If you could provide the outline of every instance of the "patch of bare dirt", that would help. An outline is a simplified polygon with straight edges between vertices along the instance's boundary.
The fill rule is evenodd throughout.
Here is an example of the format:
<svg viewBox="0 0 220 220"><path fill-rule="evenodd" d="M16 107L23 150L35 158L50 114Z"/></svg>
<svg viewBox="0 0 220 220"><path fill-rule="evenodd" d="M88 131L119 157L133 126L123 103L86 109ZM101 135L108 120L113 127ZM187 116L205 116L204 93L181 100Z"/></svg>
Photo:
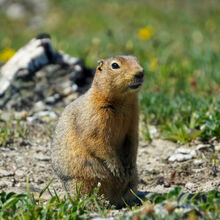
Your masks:
<svg viewBox="0 0 220 220"><path fill-rule="evenodd" d="M192 192L201 191L208 191L212 189L220 190L220 157L219 153L220 149L220 143L214 140L212 144L203 144L196 142L189 145L182 145L158 138L147 144L143 142L140 143L138 157L139 187L139 191L150 192L158 192L163 193L168 191L173 187L178 185L182 187L184 191ZM26 190L26 184L27 176L29 176L29 183L31 188L39 191L54 177L54 173L50 164L50 142L55 122L53 119L51 123L39 121L24 122L29 129L29 133L25 139L17 141L5 147L0 147L0 190L8 191L23 192ZM192 152L191 159L182 158L178 159L184 161L172 161L171 157L178 149L185 149L184 156ZM61 194L63 191L62 186L59 180L55 177L51 185ZM182 154L177 152L177 155Z"/></svg>

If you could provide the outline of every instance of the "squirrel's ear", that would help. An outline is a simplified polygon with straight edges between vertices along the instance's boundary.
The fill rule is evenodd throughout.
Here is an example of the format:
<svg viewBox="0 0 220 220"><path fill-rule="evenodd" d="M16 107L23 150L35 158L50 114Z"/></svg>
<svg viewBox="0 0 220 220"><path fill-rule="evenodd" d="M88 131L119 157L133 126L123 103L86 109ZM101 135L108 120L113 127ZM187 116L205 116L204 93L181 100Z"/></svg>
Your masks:
<svg viewBox="0 0 220 220"><path fill-rule="evenodd" d="M102 71L102 67L104 63L104 60L102 59L100 60L98 60L98 64L97 69L100 71Z"/></svg>

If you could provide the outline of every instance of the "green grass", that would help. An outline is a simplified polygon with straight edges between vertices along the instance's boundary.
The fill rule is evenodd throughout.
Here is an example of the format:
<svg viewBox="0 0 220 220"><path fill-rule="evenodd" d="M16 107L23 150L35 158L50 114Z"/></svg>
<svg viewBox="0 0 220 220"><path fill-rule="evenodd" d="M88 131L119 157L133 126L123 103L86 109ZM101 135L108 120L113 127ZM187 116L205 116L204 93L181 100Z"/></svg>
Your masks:
<svg viewBox="0 0 220 220"><path fill-rule="evenodd" d="M57 194L55 190L53 190L53 195L48 188L50 183L39 193L38 198L34 197L34 193L30 193L29 188L27 188L27 194L18 194L11 192L7 194L3 190L0 194L0 219L86 219L87 216L93 212L99 212L103 217L107 212L107 208L104 209L104 201L101 205L100 198L97 194L98 188L95 189L93 194L83 199L78 192L75 198L70 195L66 197L60 198ZM47 189L51 195L51 199L47 200L41 198Z"/></svg>
<svg viewBox="0 0 220 220"><path fill-rule="evenodd" d="M60 198L54 190L53 196L51 192L51 198L47 201L41 198L44 192L44 191L41 192L38 199L34 198L33 194L29 192L25 194L16 194L12 192L7 194L4 191L0 193L0 218L3 219L87 219L90 214L94 213L94 211L98 212L101 216L105 217L110 210L104 203L99 203L100 200L97 195L97 191L89 197L83 199L78 196L74 198L69 195L68 198ZM219 219L220 213L220 193L214 190L207 193L198 193L194 195L187 193L182 193L181 187L176 187L166 194L151 193L147 195L142 207L132 207L133 214L118 217L114 219L132 219L135 215L139 219L196 219L202 216L203 219Z"/></svg>
<svg viewBox="0 0 220 220"><path fill-rule="evenodd" d="M25 19L15 20L9 18L0 10L0 50L7 47L17 49L21 47L39 32L47 32L51 34L55 47L65 51L74 56L83 58L88 66L94 67L98 59L119 54L133 54L137 56L146 71L146 82L141 94L141 109L147 123L159 125L161 134L172 140L182 142L190 142L197 137L206 140L214 136L220 139L219 129L220 107L220 48L219 43L220 33L219 29L220 21L220 6L217 0L209 2L203 0L200 2L187 0L182 2L174 0L166 1L136 1L128 0L112 1L90 0L76 1L68 0L64 1L50 0L50 10L44 17L43 26L34 28L28 25L28 20L32 15L28 15ZM139 30L150 25L154 30L152 37L147 40L140 40L139 35Z"/></svg>
<svg viewBox="0 0 220 220"><path fill-rule="evenodd" d="M207 193L198 193L194 195L187 193L182 193L181 187L176 187L169 191L169 192L162 195L157 193L150 193L147 197L149 200L146 201L142 209L138 213L133 215L132 217L137 216L142 220L147 219L161 219L165 220L176 219L196 219L200 218L205 219L219 219L220 215L220 192L213 190ZM121 220L126 218L120 217Z"/></svg>
<svg viewBox="0 0 220 220"><path fill-rule="evenodd" d="M0 148L1 146L5 147L5 146L10 144L13 143L19 139L24 139L28 133L28 129L27 126L24 125L20 119L16 119L16 120L11 119L6 121L0 118Z"/></svg>
<svg viewBox="0 0 220 220"><path fill-rule="evenodd" d="M83 58L88 66L95 67L98 59L121 54L132 54L137 56L146 73L145 84L140 94L141 108L141 113L146 124L154 124L159 128L161 135L173 141L186 143L198 138L206 141L214 137L220 138L220 46L219 42L220 36L220 5L218 0L205 1L177 0L162 1L158 0L153 1L143 0L136 1L130 0L109 0L105 1L97 0L51 0L50 11L43 16L44 22L41 27L32 28L28 23L28 19L32 17L31 13L24 19L13 20L7 17L4 12L0 10L0 51L8 47L17 50L37 34L41 32L50 33L55 47L77 57ZM92 211L89 207L96 207L96 211L102 209L101 214L105 213L105 207L98 206L93 196L82 200L78 198L61 199L56 195L52 196L50 201L45 201L40 198L36 201L32 194L18 194L1 192L0 197L0 218L7 219L54 219L58 218L65 219L82 219ZM219 192L211 191L205 194L206 200L193 197L181 196L181 188L177 188L167 194L162 195L155 193L149 195L149 201L144 210L139 212L137 219L196 219L195 215L207 219L219 219L220 197ZM14 132L12 123L1 122L0 133L1 146L5 146L16 138L25 134L18 125L18 130ZM152 37L147 40L141 40L138 35L140 29L148 25L152 26L155 31ZM155 209L160 205L165 211L158 214ZM167 213L167 204L175 204L171 211ZM184 214L181 207L189 207L189 212ZM146 135L147 141L151 138L148 131ZM119 219L126 219L122 215Z"/></svg>
<svg viewBox="0 0 220 220"><path fill-rule="evenodd" d="M189 142L193 140L198 137L204 140L204 141L213 137L217 137L220 138L220 99L216 98L209 97L205 98L191 94L187 93L176 96L171 96L167 97L167 95L159 93L148 93L146 94L142 94L141 98L142 112L145 117L146 123L152 123L159 126L160 130L162 131L162 135L171 140L176 141L185 142Z"/></svg>

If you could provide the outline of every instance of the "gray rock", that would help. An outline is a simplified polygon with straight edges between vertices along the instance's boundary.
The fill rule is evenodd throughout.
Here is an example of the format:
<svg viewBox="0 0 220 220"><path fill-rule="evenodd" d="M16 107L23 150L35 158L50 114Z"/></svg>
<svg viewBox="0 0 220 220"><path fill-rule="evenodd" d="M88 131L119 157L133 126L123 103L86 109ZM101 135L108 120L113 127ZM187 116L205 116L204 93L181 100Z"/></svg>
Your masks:
<svg viewBox="0 0 220 220"><path fill-rule="evenodd" d="M191 190L195 188L196 186L197 185L191 182L189 182L185 184L185 187L189 190Z"/></svg>
<svg viewBox="0 0 220 220"><path fill-rule="evenodd" d="M148 126L148 127L151 139L152 138L156 138L159 134L158 130L155 126L149 125Z"/></svg>
<svg viewBox="0 0 220 220"><path fill-rule="evenodd" d="M55 112L49 111L42 111L34 113L34 115L27 117L27 121L30 122L40 119L44 121L53 120L57 119L57 116Z"/></svg>
<svg viewBox="0 0 220 220"><path fill-rule="evenodd" d="M199 151L203 151L201 152L208 151L214 152L215 150L215 149L214 145L210 144L200 144L195 148Z"/></svg>
<svg viewBox="0 0 220 220"><path fill-rule="evenodd" d="M38 155L37 152L34 156L37 160L42 161L49 161L50 159L51 158L47 156L40 153Z"/></svg>
<svg viewBox="0 0 220 220"><path fill-rule="evenodd" d="M203 164L203 160L199 159L195 159L194 161L193 159L193 164L198 166L202 164Z"/></svg>
<svg viewBox="0 0 220 220"><path fill-rule="evenodd" d="M3 169L0 169L0 178L4 177L13 176L14 174L15 173L11 171L7 171Z"/></svg>
<svg viewBox="0 0 220 220"><path fill-rule="evenodd" d="M57 117L56 113L51 111L43 111L35 113L35 115L37 118L48 117L52 119L56 119Z"/></svg>
<svg viewBox="0 0 220 220"><path fill-rule="evenodd" d="M19 177L23 177L27 175L26 174L23 170L16 170L15 173L15 175Z"/></svg>
<svg viewBox="0 0 220 220"><path fill-rule="evenodd" d="M45 105L43 101L39 101L35 103L33 108L35 112L41 111L45 110Z"/></svg>
<svg viewBox="0 0 220 220"><path fill-rule="evenodd" d="M47 97L46 102L48 104L53 104L58 100L60 99L60 95L59 94L55 94L52 96Z"/></svg>
<svg viewBox="0 0 220 220"><path fill-rule="evenodd" d="M172 154L172 155L168 157L168 161L171 162L176 162L174 161L180 162L189 160L195 158L197 155L196 151L191 149L185 148L181 148L183 147L179 148Z"/></svg>
<svg viewBox="0 0 220 220"><path fill-rule="evenodd" d="M189 154L193 156L194 157L198 156L197 155L196 151L192 149L181 147L177 149L176 152L177 153L185 154Z"/></svg>
<svg viewBox="0 0 220 220"><path fill-rule="evenodd" d="M94 71L85 67L84 62L78 58L71 57L70 55L55 50L49 35L45 34L40 34L19 50L17 52L11 59L0 68L0 108L13 109L18 111L25 110L29 111L30 109L35 108L35 111L43 110L49 108L43 106L41 102L45 102L49 105L56 105L56 107L62 107L66 104L64 99L75 91L78 93L82 93L87 90L92 80ZM30 121L36 120L33 118L29 118Z"/></svg>
<svg viewBox="0 0 220 220"><path fill-rule="evenodd" d="M220 144L216 145L215 144L215 149L217 152L220 151Z"/></svg>
<svg viewBox="0 0 220 220"><path fill-rule="evenodd" d="M0 183L0 189L7 187L10 187L14 184L12 182L5 180L1 180Z"/></svg>

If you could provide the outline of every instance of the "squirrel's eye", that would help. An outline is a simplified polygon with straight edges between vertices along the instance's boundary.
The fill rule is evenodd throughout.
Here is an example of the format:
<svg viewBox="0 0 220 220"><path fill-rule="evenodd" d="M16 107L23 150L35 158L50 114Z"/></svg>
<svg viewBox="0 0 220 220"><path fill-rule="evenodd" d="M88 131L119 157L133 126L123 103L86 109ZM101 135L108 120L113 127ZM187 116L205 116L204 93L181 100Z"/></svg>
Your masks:
<svg viewBox="0 0 220 220"><path fill-rule="evenodd" d="M113 62L115 63L112 63L111 67L112 65L112 69L119 69L120 67L117 63Z"/></svg>

